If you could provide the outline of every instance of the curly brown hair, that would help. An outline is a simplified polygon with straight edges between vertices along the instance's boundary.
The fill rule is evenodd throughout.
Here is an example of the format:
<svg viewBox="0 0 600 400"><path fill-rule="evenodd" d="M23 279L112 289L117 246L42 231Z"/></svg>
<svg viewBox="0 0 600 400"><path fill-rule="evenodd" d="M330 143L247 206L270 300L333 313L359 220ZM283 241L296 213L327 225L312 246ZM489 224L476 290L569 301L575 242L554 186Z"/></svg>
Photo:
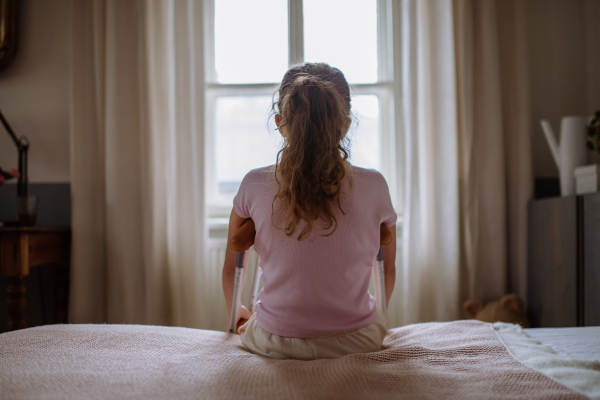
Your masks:
<svg viewBox="0 0 600 400"><path fill-rule="evenodd" d="M278 153L274 171L275 178L279 187L272 204L272 222L277 228L282 228L287 236L292 236L296 231L302 219L307 223L298 237L298 241L307 238L315 228L315 222L320 217L324 222L321 227L327 233L319 235L329 236L336 230L338 223L334 210L335 204L345 214L341 207L342 182L346 179L351 189L352 184L348 162L350 142L346 135L350 121L350 93L349 86L342 72L324 63L306 63L290 68L286 73L278 90L278 99L273 101L272 112L280 118L281 126L286 126L286 135L283 147ZM276 206L278 213L278 223L275 222Z"/></svg>

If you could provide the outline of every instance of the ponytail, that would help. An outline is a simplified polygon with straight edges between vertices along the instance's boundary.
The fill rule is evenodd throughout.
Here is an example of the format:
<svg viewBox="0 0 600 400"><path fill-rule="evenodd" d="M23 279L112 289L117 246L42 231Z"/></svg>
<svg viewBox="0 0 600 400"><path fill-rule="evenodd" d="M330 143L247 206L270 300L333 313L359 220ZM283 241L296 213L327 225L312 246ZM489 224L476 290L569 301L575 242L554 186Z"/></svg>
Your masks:
<svg viewBox="0 0 600 400"><path fill-rule="evenodd" d="M283 147L278 153L274 171L279 187L272 204L272 221L275 226L282 228L287 236L292 236L296 231L301 219L307 223L298 236L298 240L304 240L315 228L315 222L319 217L325 222L321 227L326 233L322 236L329 236L336 230L338 222L334 210L335 205L344 214L340 204L340 196L342 192L342 183L346 178L351 186L351 180L348 173L349 141L346 136L349 124L350 108L349 87L341 71L326 64L311 64L307 63L290 69L285 75L279 90L279 99L273 106L273 112L280 116L287 133ZM275 223L276 210L281 218Z"/></svg>

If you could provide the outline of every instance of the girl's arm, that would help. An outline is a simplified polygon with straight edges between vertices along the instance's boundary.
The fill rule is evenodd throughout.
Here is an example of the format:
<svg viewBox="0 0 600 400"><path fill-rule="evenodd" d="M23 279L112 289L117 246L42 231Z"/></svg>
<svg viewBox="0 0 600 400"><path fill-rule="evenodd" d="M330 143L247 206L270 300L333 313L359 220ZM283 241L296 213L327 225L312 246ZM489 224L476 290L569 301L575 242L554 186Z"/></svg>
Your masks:
<svg viewBox="0 0 600 400"><path fill-rule="evenodd" d="M236 252L227 246L226 250L224 267L222 273L222 284L227 306L227 312L228 320L231 312L233 289L233 283L235 274ZM239 216L233 208L230 217L228 235L228 243L231 238L238 230L246 220L246 219ZM238 319L249 319L252 314L249 310L242 306L240 306L238 313ZM247 265L249 255L249 251L246 251L244 264ZM245 277L246 268L245 266L243 277ZM242 287L243 285L244 279L242 279Z"/></svg>
<svg viewBox="0 0 600 400"><path fill-rule="evenodd" d="M396 254L396 225L388 227L392 235L392 241L388 244L383 246L384 264L385 287L386 301L386 306L389 306L389 301L391 297L395 284L396 276L396 268L395 264Z"/></svg>

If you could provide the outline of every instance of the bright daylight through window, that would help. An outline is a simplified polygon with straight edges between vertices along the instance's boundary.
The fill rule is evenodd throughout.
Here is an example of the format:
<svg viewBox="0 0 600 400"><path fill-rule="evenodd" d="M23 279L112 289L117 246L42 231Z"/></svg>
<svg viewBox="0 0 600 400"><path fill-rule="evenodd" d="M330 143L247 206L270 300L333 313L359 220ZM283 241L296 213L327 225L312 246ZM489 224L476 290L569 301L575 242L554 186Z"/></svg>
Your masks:
<svg viewBox="0 0 600 400"><path fill-rule="evenodd" d="M389 145L393 123L390 117L393 104L393 92L385 47L388 43L386 29L382 29L386 0L208 0L213 7L208 27L208 86L206 103L208 159L208 200L211 216L223 216L231 210L231 202L245 174L251 169L274 164L281 141L272 118L268 120L273 94L289 65L304 62L325 62L340 69L344 73L352 88L352 107L354 122L349 133L352 142L351 161L354 165L378 169L389 179L393 162L385 150Z"/></svg>

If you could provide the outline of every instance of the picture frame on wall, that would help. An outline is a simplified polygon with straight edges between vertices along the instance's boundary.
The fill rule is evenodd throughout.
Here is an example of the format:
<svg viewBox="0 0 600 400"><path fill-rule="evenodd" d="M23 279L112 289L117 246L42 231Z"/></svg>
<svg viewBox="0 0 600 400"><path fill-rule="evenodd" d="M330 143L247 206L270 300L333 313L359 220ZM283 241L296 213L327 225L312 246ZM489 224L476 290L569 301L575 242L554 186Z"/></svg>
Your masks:
<svg viewBox="0 0 600 400"><path fill-rule="evenodd" d="M17 52L18 46L18 6L19 0L0 0L0 71L2 70L12 62Z"/></svg>

